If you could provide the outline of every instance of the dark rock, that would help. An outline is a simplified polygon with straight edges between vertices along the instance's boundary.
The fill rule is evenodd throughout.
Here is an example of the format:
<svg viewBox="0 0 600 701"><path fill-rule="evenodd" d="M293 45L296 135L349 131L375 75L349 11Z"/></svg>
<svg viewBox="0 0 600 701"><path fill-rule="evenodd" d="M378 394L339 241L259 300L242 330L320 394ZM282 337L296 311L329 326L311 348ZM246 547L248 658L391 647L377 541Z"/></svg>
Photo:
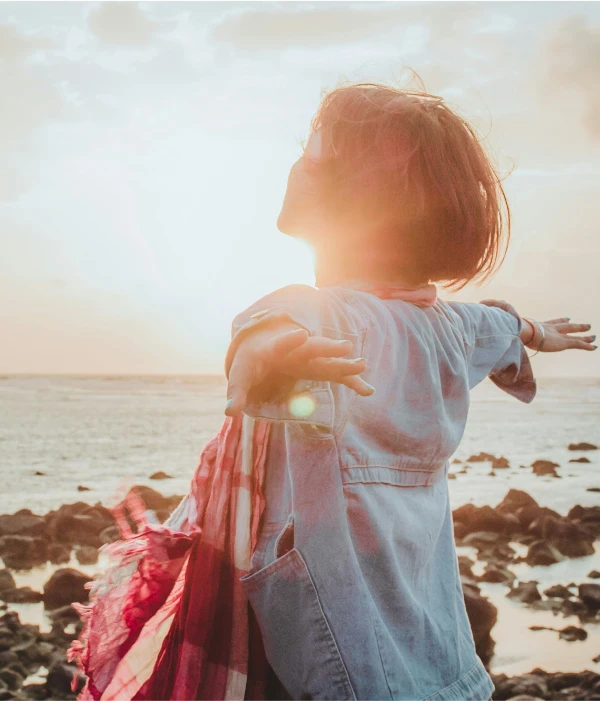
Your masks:
<svg viewBox="0 0 600 701"><path fill-rule="evenodd" d="M34 476L46 476L46 473L45 473L41 471L35 471Z"/></svg>
<svg viewBox="0 0 600 701"><path fill-rule="evenodd" d="M583 451L596 450L599 448L595 445L590 443L584 442L578 443L572 443L568 445L568 450L575 451Z"/></svg>
<svg viewBox="0 0 600 701"><path fill-rule="evenodd" d="M559 631L559 637L569 642L577 641L581 641L587 639L588 635L584 629L574 626L568 626L563 629Z"/></svg>
<svg viewBox="0 0 600 701"><path fill-rule="evenodd" d="M91 489L90 488L83 485L78 485L77 490L77 491L82 492L91 491Z"/></svg>
<svg viewBox="0 0 600 701"><path fill-rule="evenodd" d="M0 515L0 536L11 535L38 536L45 535L46 525L43 517L37 516L28 510L22 510L14 514L6 514Z"/></svg>
<svg viewBox="0 0 600 701"><path fill-rule="evenodd" d="M496 680L496 687L493 696L494 699L505 700L511 699L516 696L525 695L543 699L547 698L547 685L543 676L532 673L518 677L506 678L502 680Z"/></svg>
<svg viewBox="0 0 600 701"><path fill-rule="evenodd" d="M497 512L504 513L511 513L516 514L518 510L524 507L533 507L540 508L535 499L525 492L520 490L510 489L504 498L502 502L495 507Z"/></svg>
<svg viewBox="0 0 600 701"><path fill-rule="evenodd" d="M24 685L21 690L21 694L27 699L31 699L34 701L42 701L49 698L48 693L47 685L44 683L33 683Z"/></svg>
<svg viewBox="0 0 600 701"><path fill-rule="evenodd" d="M600 609L600 584L592 583L581 583L578 588L578 593L580 598L592 611L596 611Z"/></svg>
<svg viewBox="0 0 600 701"><path fill-rule="evenodd" d="M15 589L16 585L15 581L11 573L6 569L0 569L0 592L7 589Z"/></svg>
<svg viewBox="0 0 600 701"><path fill-rule="evenodd" d="M554 477L558 477L558 473L557 473L555 468L560 466L558 464L550 461L544 460L536 460L531 466L534 474L538 476L550 475Z"/></svg>
<svg viewBox="0 0 600 701"><path fill-rule="evenodd" d="M456 474L452 473L449 473L447 476L448 479L455 480L456 478Z"/></svg>
<svg viewBox="0 0 600 701"><path fill-rule="evenodd" d="M155 480L173 479L172 478L172 476L162 471L157 471L150 476L150 479Z"/></svg>
<svg viewBox="0 0 600 701"><path fill-rule="evenodd" d="M459 541L466 536L468 531L468 527L464 523L458 522L453 523L455 540Z"/></svg>
<svg viewBox="0 0 600 701"><path fill-rule="evenodd" d="M0 592L0 598L7 603L15 604L32 603L38 603L42 601L43 597L41 593L33 590L29 587L22 587L20 588L8 589Z"/></svg>
<svg viewBox="0 0 600 701"><path fill-rule="evenodd" d="M109 544L117 541L120 539L120 535L119 526L113 525L103 530L99 535L100 540L102 544Z"/></svg>
<svg viewBox="0 0 600 701"><path fill-rule="evenodd" d="M581 673L556 673L548 676L548 689L553 692L578 686L581 680Z"/></svg>
<svg viewBox="0 0 600 701"><path fill-rule="evenodd" d="M54 572L44 586L44 604L46 609L55 609L76 602L86 602L88 599L88 590L84 587L92 578L83 573L71 568L61 568Z"/></svg>
<svg viewBox="0 0 600 701"><path fill-rule="evenodd" d="M600 492L600 487L589 487L591 488L587 488L586 491L593 492Z"/></svg>
<svg viewBox="0 0 600 701"><path fill-rule="evenodd" d="M60 623L64 628L71 623L77 623L80 619L79 615L75 609L69 604L60 608L51 610L49 614L52 621Z"/></svg>
<svg viewBox="0 0 600 701"><path fill-rule="evenodd" d="M572 463L589 463L591 462L587 457L583 456L582 457L571 459L567 462Z"/></svg>
<svg viewBox="0 0 600 701"><path fill-rule="evenodd" d="M595 663L600 663L600 655L598 655L591 660Z"/></svg>
<svg viewBox="0 0 600 701"><path fill-rule="evenodd" d="M461 462L461 460L457 458L455 458L452 460L452 464L460 464Z"/></svg>
<svg viewBox="0 0 600 701"><path fill-rule="evenodd" d="M98 549L91 546L82 546L75 550L75 555L78 562L82 565L90 565L98 563Z"/></svg>
<svg viewBox="0 0 600 701"><path fill-rule="evenodd" d="M516 578L516 575L505 567L498 565L489 565L479 579L479 581L490 583L502 583L510 586Z"/></svg>
<svg viewBox="0 0 600 701"><path fill-rule="evenodd" d="M555 518L551 517L544 517L540 522L540 526L538 533L541 531L541 535L559 550L561 554L570 557L582 557L595 553L593 543L594 537L588 530L564 517Z"/></svg>
<svg viewBox="0 0 600 701"><path fill-rule="evenodd" d="M183 498L179 496L166 497L155 490L149 487L141 485L137 485L131 488L130 493L132 493L142 500L147 509L155 511L165 511L172 512Z"/></svg>
<svg viewBox="0 0 600 701"><path fill-rule="evenodd" d="M12 691L16 691L22 687L25 677L13 668L8 668L0 671L0 678L6 685L8 689Z"/></svg>
<svg viewBox="0 0 600 701"><path fill-rule="evenodd" d="M587 607L585 603L578 599L564 599L561 607L561 611L564 616L577 616L584 618L588 616L589 612Z"/></svg>
<svg viewBox="0 0 600 701"><path fill-rule="evenodd" d="M61 506L53 515L48 518L48 530L54 540L69 546L78 545L90 545L96 547L101 546L100 533L108 527L114 525L114 519L110 511L98 504L94 506L79 502L74 504Z"/></svg>
<svg viewBox="0 0 600 701"><path fill-rule="evenodd" d="M468 578L474 580L475 576L472 571L472 566L476 563L468 557L464 555L459 555L458 557L459 571L460 575Z"/></svg>
<svg viewBox="0 0 600 701"><path fill-rule="evenodd" d="M58 543L53 543L48 546L47 556L48 554L48 560L53 564L57 565L61 564L65 564L69 562L71 558L71 554L70 549L65 546Z"/></svg>
<svg viewBox="0 0 600 701"><path fill-rule="evenodd" d="M484 452L479 452L481 453L470 456L465 462L481 462L492 461L496 459L495 456Z"/></svg>
<svg viewBox="0 0 600 701"><path fill-rule="evenodd" d="M497 533L505 532L508 528L508 524L506 519L503 514L497 512L496 510L489 506L478 507L472 504L467 503L453 511L453 518L455 522L464 523L467 527L467 532L470 533L483 531Z"/></svg>
<svg viewBox="0 0 600 701"><path fill-rule="evenodd" d="M495 458L492 462L492 468L495 469L506 469L510 467L510 465L508 459L502 456L501 457Z"/></svg>
<svg viewBox="0 0 600 701"><path fill-rule="evenodd" d="M593 570L589 572L587 576L589 578L595 579L599 579L600 577L600 571L596 570Z"/></svg>
<svg viewBox="0 0 600 701"><path fill-rule="evenodd" d="M495 471L492 469L488 474L488 476L494 476L495 478L496 474Z"/></svg>
<svg viewBox="0 0 600 701"><path fill-rule="evenodd" d="M12 569L27 569L44 564L47 560L47 541L41 538L22 535L7 535L0 538L0 554L6 566Z"/></svg>
<svg viewBox="0 0 600 701"><path fill-rule="evenodd" d="M567 599L574 595L570 592L568 588L562 585L558 584L550 587L542 593L546 596L552 598L556 598Z"/></svg>
<svg viewBox="0 0 600 701"><path fill-rule="evenodd" d="M493 654L495 643L491 635L491 631L497 620L497 609L489 600L482 596L478 587L463 581L463 592L466 608L472 631L477 653L485 665L489 664Z"/></svg>
<svg viewBox="0 0 600 701"><path fill-rule="evenodd" d="M560 551L551 544L545 541L536 541L530 545L525 560L530 566L547 566L558 562L564 560L564 558L561 554Z"/></svg>
<svg viewBox="0 0 600 701"><path fill-rule="evenodd" d="M519 582L516 587L515 587L508 592L507 597L520 601L527 604L540 600L541 596L537 587L537 582L533 581L528 582Z"/></svg>
<svg viewBox="0 0 600 701"><path fill-rule="evenodd" d="M69 665L60 661L52 664L48 672L46 684L49 692L58 696L69 695L72 693L71 684L75 674L79 679L78 692L83 686L83 678L76 666Z"/></svg>

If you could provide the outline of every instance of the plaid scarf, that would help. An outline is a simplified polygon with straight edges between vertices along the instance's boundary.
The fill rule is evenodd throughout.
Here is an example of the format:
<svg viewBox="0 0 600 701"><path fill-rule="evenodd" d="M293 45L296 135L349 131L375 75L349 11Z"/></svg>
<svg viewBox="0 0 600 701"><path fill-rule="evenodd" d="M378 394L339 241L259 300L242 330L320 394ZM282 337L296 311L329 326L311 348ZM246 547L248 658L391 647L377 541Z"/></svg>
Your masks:
<svg viewBox="0 0 600 701"><path fill-rule="evenodd" d="M123 539L104 548L114 564L92 584L89 606L74 604L84 622L82 634L69 650L69 660L75 660L88 679L79 700L170 699L264 699L268 667L259 630L238 580L250 570L250 557L254 549L264 503L262 485L270 424L245 417L227 418L217 436L208 443L203 452L188 495L164 526L151 523L144 514L144 507L132 493L115 511ZM137 526L135 534L129 526L131 520Z"/></svg>

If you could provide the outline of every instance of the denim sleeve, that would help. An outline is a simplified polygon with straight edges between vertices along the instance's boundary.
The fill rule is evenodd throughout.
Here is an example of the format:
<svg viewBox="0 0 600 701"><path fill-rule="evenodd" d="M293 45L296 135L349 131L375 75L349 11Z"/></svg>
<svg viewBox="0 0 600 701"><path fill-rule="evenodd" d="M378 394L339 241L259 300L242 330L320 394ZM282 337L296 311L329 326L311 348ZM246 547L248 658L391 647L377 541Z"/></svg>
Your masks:
<svg viewBox="0 0 600 701"><path fill-rule="evenodd" d="M292 322L306 329L310 335L327 337L337 340L349 340L352 344L352 350L345 358L352 359L362 356L365 334L364 325L357 315L341 300L335 299L322 290L305 285L292 285L269 294L236 316L232 325L232 337L225 364L227 373L239 344L248 333L262 325L272 323L278 320ZM306 426L308 431L318 427L320 434L333 434L337 418L343 416L343 412L355 393L348 388L336 385L334 392L330 382L306 380L300 380L280 375L273 375L251 392L244 412L253 418L274 421L287 421Z"/></svg>
<svg viewBox="0 0 600 701"><path fill-rule="evenodd" d="M521 317L511 305L503 302L496 302L493 307L488 304L474 304L454 303L450 305L461 317L464 328L470 389L488 377L501 389L525 403L531 402L536 395L536 385L530 361L520 337L522 326Z"/></svg>

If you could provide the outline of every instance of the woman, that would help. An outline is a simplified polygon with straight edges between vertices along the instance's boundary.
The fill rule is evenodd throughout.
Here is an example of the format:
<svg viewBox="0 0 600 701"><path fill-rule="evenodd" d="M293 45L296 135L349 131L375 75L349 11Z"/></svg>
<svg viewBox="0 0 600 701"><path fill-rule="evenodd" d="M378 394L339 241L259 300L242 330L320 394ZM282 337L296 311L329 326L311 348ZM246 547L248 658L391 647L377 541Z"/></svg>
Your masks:
<svg viewBox="0 0 600 701"><path fill-rule="evenodd" d="M254 472L210 467L229 451L216 446L182 511L170 520L171 529L189 534L192 522L202 524L204 543L197 539L184 568L173 565L182 554L168 555L170 586L152 598L152 616L142 615L146 633L120 639L137 671L123 673L123 665L96 665L94 698L118 698L104 692L107 677L120 678L118 689L135 689L127 698L216 698L259 698L265 690L246 682L245 670L258 666L262 648L276 677L275 698L372 699L489 699L494 685L475 651L460 584L447 486L448 460L463 437L471 388L489 376L501 389L528 403L537 390L525 346L548 353L573 348L593 351L595 336L571 336L591 328L562 318L542 323L522 319L508 303L490 301L480 304L447 303L437 298L435 283L454 288L488 277L503 257L506 242L501 184L473 130L439 98L370 84L341 88L326 96L313 123L306 151L292 168L278 226L285 233L307 240L315 249L316 288L294 285L269 295L235 318L227 360L229 421L244 420L253 437ZM207 522L205 493L217 493L221 506L240 483L256 497L250 521L254 540L240 544L245 531L235 519ZM250 641L255 616L262 645L246 648L247 631L214 592L227 590L236 612L243 611L237 582L251 606ZM139 673L155 631L168 629L155 646L161 653ZM215 577L229 560L235 560L236 575ZM248 515L239 498L227 513ZM137 617L146 600L134 586ZM223 442L232 437L233 425L228 423ZM193 607L210 599L212 609ZM211 610L221 624L211 628ZM144 677L128 687L126 678ZM176 618L158 615L167 608Z"/></svg>

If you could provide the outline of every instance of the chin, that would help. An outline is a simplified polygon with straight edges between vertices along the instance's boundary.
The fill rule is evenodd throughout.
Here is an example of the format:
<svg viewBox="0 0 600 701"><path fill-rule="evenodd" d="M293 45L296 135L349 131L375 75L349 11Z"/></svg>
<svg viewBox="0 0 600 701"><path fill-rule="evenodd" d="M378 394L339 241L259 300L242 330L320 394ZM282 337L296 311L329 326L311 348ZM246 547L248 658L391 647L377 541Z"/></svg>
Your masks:
<svg viewBox="0 0 600 701"><path fill-rule="evenodd" d="M278 217L277 222L277 227L280 232L286 235L291 236L296 236L297 234L294 230L293 224L293 220L282 210Z"/></svg>

